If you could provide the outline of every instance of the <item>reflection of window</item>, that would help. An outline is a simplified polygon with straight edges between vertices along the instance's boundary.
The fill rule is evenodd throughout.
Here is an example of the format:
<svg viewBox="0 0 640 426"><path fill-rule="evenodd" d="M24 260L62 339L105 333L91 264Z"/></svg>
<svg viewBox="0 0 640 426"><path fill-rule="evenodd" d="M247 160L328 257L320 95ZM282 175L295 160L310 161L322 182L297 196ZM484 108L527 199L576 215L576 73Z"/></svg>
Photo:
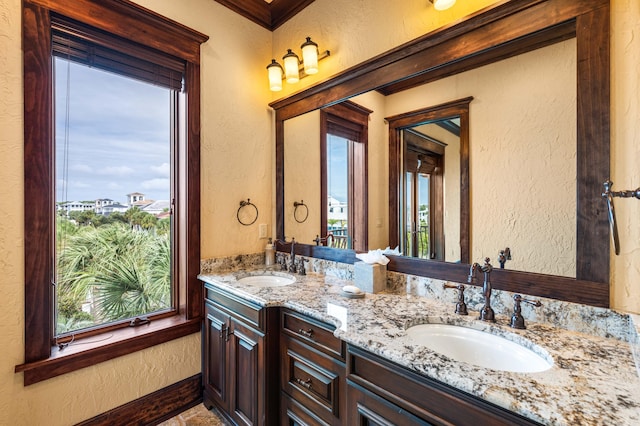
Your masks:
<svg viewBox="0 0 640 426"><path fill-rule="evenodd" d="M335 230L333 235L345 235L348 247L360 251L368 250L367 191L367 157L368 115L372 112L351 102L347 101L321 110L321 151L322 155L321 178L322 185L321 192L321 231L324 236L329 229ZM327 207L337 203L340 207L335 209Z"/></svg>
<svg viewBox="0 0 640 426"><path fill-rule="evenodd" d="M127 2L109 1L75 4L69 0L52 0L44 3L25 0L23 26L24 79L25 111L25 199L29 200L29 208L25 210L25 364L16 368L23 372L26 385L196 332L200 327L202 298L197 278L199 267L199 236L197 230L200 208L198 167L192 166L199 164L199 46L207 37ZM156 226L157 234L172 235L174 230L184 237L179 241L168 238L168 254L158 257L169 263L166 274L153 280L171 279L176 284L163 298L167 302L129 316L119 317L106 328L90 328L76 333L75 337L61 335L57 342L52 284L57 287L55 270L57 231L61 232L68 224L61 224L56 230L56 200L55 163L61 159L55 157L56 141L71 141L63 134L68 128L56 121L57 136L53 134L52 116L68 113L75 115L88 112L77 108L73 102L56 106L53 102L63 98L69 86L75 89L85 76L91 86L97 83L96 76L106 71L113 77L135 85L128 97L139 100L140 88L151 83L163 93L166 109L161 120L166 138L164 155L170 170L166 188L168 200L174 201L172 218L165 228L145 217L135 227L142 230ZM98 136L118 135L121 145L133 151L110 149L108 153L125 162L127 155L139 159L150 152L146 139L135 138L124 126L115 126L108 132L103 130ZM78 219L87 220L87 230L101 220L93 211L100 194L94 194L92 204L75 203L81 211ZM108 159L102 157L96 167L75 167L89 174L100 174ZM144 323L147 317L152 321L153 327L132 329L130 318L144 316L137 323ZM102 97L98 102L109 102L124 109L127 99ZM135 168L115 168L106 170L112 175L135 174ZM55 77L62 77L65 69L73 72L62 86L54 87ZM64 346L93 342L80 353ZM95 88L100 96L116 93L111 86ZM113 24L136 21L137 31ZM180 103L176 93L182 90L189 94ZM95 149L94 139L82 139ZM72 169L61 164L59 174ZM86 122L88 130L95 130L95 123ZM143 110L149 106L142 102L136 107ZM135 188L122 188L122 196ZM73 20L65 17L66 10L73 14ZM102 117L106 124L115 124L107 117ZM166 248L161 244L154 244L156 250ZM54 96L44 96L55 88ZM67 201L67 197L61 195L58 201ZM131 266L122 261L121 269ZM155 124L145 130L159 129ZM55 67L41 66L54 62ZM58 152L73 153L63 148ZM180 129L178 124L190 124ZM179 107L185 112L178 116Z"/></svg>

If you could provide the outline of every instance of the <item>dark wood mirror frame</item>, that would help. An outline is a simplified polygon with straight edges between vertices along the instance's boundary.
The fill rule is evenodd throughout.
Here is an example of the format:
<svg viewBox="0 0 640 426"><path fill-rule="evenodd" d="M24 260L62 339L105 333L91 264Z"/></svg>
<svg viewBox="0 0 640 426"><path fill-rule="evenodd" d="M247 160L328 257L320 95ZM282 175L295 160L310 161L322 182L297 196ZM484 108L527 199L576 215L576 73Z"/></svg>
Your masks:
<svg viewBox="0 0 640 426"><path fill-rule="evenodd" d="M574 37L577 48L577 173L576 278L497 269L491 277L495 288L520 293L604 307L609 307L609 268L610 256L609 233L606 211L601 195L602 183L610 174L610 9L609 0L512 0L498 3L474 14L457 23L441 28L346 70L323 82L270 104L276 113L276 230L278 239L284 236L284 120L337 103L373 89L388 94L417 86ZM392 256L387 270L460 282L466 280L469 265L427 261L419 259ZM356 261L354 251L299 244L296 251L303 255L349 263Z"/></svg>

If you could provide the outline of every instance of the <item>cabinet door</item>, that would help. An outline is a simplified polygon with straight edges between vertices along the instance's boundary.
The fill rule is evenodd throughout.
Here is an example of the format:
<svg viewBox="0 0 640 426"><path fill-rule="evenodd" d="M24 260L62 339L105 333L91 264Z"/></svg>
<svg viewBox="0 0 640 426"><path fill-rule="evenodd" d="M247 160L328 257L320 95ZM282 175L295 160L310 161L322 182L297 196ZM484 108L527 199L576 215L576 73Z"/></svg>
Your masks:
<svg viewBox="0 0 640 426"><path fill-rule="evenodd" d="M264 402L265 398L264 361L264 335L257 331L244 325L232 317L230 321L229 339L230 359L229 358L230 400L229 412L238 425L261 425L265 423L264 416L259 414L265 412Z"/></svg>
<svg viewBox="0 0 640 426"><path fill-rule="evenodd" d="M228 402L227 379L226 368L228 355L226 337L229 320L229 316L211 305L206 303L205 315L206 313L205 324L203 330L203 369L204 395L205 403L209 406L214 402L221 407L227 407Z"/></svg>

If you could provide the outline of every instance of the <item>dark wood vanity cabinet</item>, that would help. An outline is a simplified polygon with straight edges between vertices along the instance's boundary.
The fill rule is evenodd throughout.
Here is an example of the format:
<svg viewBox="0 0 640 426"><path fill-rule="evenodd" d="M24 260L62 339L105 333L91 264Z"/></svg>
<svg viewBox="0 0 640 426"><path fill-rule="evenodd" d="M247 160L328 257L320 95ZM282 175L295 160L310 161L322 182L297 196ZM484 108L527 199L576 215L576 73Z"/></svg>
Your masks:
<svg viewBox="0 0 640 426"><path fill-rule="evenodd" d="M538 423L475 397L439 382L417 374L403 367L356 347L348 346L347 375L347 415L346 424L353 425L500 425L508 426L523 425L540 425Z"/></svg>
<svg viewBox="0 0 640 426"><path fill-rule="evenodd" d="M231 420L239 425L272 425L277 421L278 415L277 381L278 363L277 358L278 332L267 333L269 329L277 331L278 309L265 308L221 290L205 285L205 322L202 333L203 397L205 405L209 408L215 405Z"/></svg>
<svg viewBox="0 0 640 426"><path fill-rule="evenodd" d="M235 424L269 426L278 424L291 426L330 425L398 425L539 425L533 421L434 380L430 379L362 349L349 345L334 336L335 327L286 308L266 308L205 283L205 321L202 332L203 400L208 408L215 406Z"/></svg>
<svg viewBox="0 0 640 426"><path fill-rule="evenodd" d="M346 404L345 385L345 344L333 335L335 327L290 310L282 309L281 315L280 355L281 411L280 425L335 425L350 424L344 421Z"/></svg>

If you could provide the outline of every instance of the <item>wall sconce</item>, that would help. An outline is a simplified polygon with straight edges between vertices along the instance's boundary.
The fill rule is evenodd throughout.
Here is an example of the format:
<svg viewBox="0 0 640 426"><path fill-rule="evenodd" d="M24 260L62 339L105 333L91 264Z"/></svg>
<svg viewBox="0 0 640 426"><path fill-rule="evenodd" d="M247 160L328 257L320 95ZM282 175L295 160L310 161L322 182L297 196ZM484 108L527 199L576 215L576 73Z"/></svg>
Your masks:
<svg viewBox="0 0 640 426"><path fill-rule="evenodd" d="M270 89L273 91L281 91L283 86L282 82L285 78L288 84L294 84L308 75L315 74L318 72L318 62L331 54L329 50L319 53L317 44L312 41L310 37L306 37L306 41L301 45L302 55L302 62L299 56L290 49L287 49L287 53L283 57L284 69L275 59L267 66Z"/></svg>
<svg viewBox="0 0 640 426"><path fill-rule="evenodd" d="M429 0L434 6L435 9L440 11L441 10L445 10L451 7L455 4L456 0Z"/></svg>

